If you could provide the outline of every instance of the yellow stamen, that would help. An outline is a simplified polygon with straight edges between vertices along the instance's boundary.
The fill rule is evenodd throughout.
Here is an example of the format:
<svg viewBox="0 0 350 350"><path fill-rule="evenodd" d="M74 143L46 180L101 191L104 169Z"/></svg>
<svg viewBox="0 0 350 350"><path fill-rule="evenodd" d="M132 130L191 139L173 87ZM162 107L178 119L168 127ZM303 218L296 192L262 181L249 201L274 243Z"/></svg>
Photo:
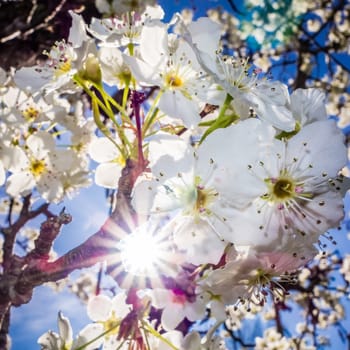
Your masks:
<svg viewBox="0 0 350 350"><path fill-rule="evenodd" d="M46 168L45 162L42 160L33 159L31 162L29 169L32 174L36 177L40 176L41 175L45 172Z"/></svg>
<svg viewBox="0 0 350 350"><path fill-rule="evenodd" d="M39 111L33 107L28 107L27 109L22 112L22 116L24 117L27 122L34 122L37 117L38 117L39 113Z"/></svg>

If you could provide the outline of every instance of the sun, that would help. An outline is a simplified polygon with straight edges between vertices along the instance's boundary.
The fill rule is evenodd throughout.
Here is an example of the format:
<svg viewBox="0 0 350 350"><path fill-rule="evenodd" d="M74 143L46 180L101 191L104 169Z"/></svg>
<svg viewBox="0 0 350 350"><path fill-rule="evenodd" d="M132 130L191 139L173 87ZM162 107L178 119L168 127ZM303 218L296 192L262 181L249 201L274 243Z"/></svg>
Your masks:
<svg viewBox="0 0 350 350"><path fill-rule="evenodd" d="M160 252L161 245L159 241L157 241L157 237L142 230L137 230L120 242L121 258L126 272L130 273L137 276L144 276L153 277L157 275L158 271L158 265L161 258L161 250Z"/></svg>
<svg viewBox="0 0 350 350"><path fill-rule="evenodd" d="M164 222L159 222L159 220L148 220L133 229L130 233L121 230L119 226L112 223L106 228L113 239L107 243L110 246L114 246L108 264L107 271L116 281L121 288L151 288L162 287L164 283L164 278L178 275L180 265L184 262L184 255L176 247L172 238L172 230L164 230Z"/></svg>

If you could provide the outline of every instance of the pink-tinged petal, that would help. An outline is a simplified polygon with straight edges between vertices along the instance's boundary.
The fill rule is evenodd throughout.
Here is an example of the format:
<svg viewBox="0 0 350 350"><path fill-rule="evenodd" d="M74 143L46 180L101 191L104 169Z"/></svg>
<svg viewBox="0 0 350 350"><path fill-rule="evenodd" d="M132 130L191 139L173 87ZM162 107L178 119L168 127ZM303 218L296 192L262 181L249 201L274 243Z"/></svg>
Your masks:
<svg viewBox="0 0 350 350"><path fill-rule="evenodd" d="M111 315L112 309L113 303L112 305L112 300L108 297L104 295L99 295L92 297L89 301L87 307L87 313L90 319L96 322L97 321L105 321L109 319Z"/></svg>
<svg viewBox="0 0 350 350"><path fill-rule="evenodd" d="M121 173L122 168L119 164L115 163L103 163L105 164L100 164L97 168L95 174L95 181L97 185L108 188L112 188L114 189L118 187L118 183Z"/></svg>
<svg viewBox="0 0 350 350"><path fill-rule="evenodd" d="M291 239L283 245L285 246L278 248L283 250L278 251L266 252L260 252L258 251L256 255L259 260L262 261L266 270L270 270L273 265L275 274L284 274L287 272L293 272L297 271L300 267L304 266L312 259L317 255L318 251L314 245L300 242L294 239Z"/></svg>

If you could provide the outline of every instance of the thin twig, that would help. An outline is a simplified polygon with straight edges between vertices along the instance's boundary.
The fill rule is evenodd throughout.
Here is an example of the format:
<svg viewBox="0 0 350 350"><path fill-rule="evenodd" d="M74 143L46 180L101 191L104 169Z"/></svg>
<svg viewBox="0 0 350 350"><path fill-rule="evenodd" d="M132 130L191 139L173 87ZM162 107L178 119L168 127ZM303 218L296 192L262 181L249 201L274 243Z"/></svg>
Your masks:
<svg viewBox="0 0 350 350"><path fill-rule="evenodd" d="M39 24L24 31L18 30L4 37L0 38L0 43L4 43L12 40L17 38L24 39L25 39L36 31L43 28L47 27L48 23L58 14L66 2L68 0L61 0L60 2L50 14L40 23Z"/></svg>

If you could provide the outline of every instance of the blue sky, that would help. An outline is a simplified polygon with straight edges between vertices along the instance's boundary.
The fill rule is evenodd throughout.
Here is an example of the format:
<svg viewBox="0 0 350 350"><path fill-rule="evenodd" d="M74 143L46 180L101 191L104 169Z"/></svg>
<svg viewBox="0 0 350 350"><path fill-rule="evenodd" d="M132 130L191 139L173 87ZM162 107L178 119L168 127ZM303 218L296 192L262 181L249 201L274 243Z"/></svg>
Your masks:
<svg viewBox="0 0 350 350"><path fill-rule="evenodd" d="M86 312L86 308L80 300L70 292L65 289L63 292L57 293L47 286L41 286L35 290L31 302L18 308L12 309L11 333L13 345L11 349L18 350L27 349L25 350L39 349L37 342L38 337L50 329L57 332L57 313L60 311L71 320L75 334L85 325L89 322ZM81 243L92 234L97 231L106 219L108 211L108 207L104 195L104 190L94 186L93 188L85 189L76 197L73 200L65 202L66 212L72 214L73 220L70 224L64 227L61 234L55 242L54 248L57 253L62 254L77 245ZM55 212L59 212L63 205L56 207ZM78 276L79 272L74 274Z"/></svg>

